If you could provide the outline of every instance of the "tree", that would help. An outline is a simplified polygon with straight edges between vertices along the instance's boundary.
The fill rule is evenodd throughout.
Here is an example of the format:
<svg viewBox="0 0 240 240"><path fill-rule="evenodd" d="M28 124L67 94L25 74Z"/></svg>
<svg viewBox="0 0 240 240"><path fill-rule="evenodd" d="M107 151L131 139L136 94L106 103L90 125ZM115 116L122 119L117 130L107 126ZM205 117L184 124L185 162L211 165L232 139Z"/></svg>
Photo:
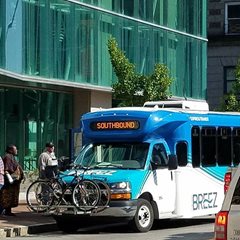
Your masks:
<svg viewBox="0 0 240 240"><path fill-rule="evenodd" d="M233 84L232 86L232 90L224 96L222 105L220 109L220 110L225 111L233 111L240 112L240 60L239 60L235 70L235 74L236 80Z"/></svg>
<svg viewBox="0 0 240 240"><path fill-rule="evenodd" d="M110 38L108 41L108 50L110 55L110 59L115 73L118 79L118 81L112 85L113 89L113 97L116 99L121 101L121 105L126 106L142 106L144 102L148 101L161 100L167 99L171 95L168 91L169 87L172 82L172 79L169 75L169 71L167 67L163 64L155 64L153 75L147 76L137 73L135 69L135 65L130 62L125 55L118 46L117 42L115 38Z"/></svg>

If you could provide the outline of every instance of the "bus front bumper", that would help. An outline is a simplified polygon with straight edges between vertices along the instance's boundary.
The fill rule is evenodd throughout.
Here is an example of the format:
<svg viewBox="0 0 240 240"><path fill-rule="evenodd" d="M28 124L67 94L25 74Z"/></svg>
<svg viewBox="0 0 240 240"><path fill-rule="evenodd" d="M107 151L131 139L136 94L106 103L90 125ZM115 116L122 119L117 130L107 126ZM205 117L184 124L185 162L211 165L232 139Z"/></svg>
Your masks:
<svg viewBox="0 0 240 240"><path fill-rule="evenodd" d="M136 213L137 209L137 200L132 200L130 201L118 201L110 202L109 206L101 211L97 211L99 210L97 208L95 212L93 209L93 212L89 215L94 216L106 216L124 217L134 217Z"/></svg>
<svg viewBox="0 0 240 240"><path fill-rule="evenodd" d="M119 201L121 200L117 201L111 201L107 207L97 207L93 209L90 211L86 210L86 211L82 210L78 210L76 207L72 206L57 206L55 209L52 213L52 215L76 215L84 217L84 216L97 217L111 217L128 218L132 218L135 216L137 209L137 200Z"/></svg>

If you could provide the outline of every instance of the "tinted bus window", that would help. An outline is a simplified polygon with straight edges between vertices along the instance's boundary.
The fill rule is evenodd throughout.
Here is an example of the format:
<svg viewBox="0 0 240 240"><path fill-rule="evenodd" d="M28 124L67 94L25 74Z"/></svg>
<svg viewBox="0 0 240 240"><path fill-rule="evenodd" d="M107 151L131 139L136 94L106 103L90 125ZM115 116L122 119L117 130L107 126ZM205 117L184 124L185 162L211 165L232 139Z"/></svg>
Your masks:
<svg viewBox="0 0 240 240"><path fill-rule="evenodd" d="M231 165L232 155L232 149L231 132L231 128L229 127L219 127L217 133L217 159L218 165L222 166L227 165Z"/></svg>
<svg viewBox="0 0 240 240"><path fill-rule="evenodd" d="M199 167L200 165L200 131L199 127L193 127L192 130L192 134L191 132L192 138L192 163L193 167Z"/></svg>
<svg viewBox="0 0 240 240"><path fill-rule="evenodd" d="M202 166L215 166L216 164L216 128L212 127L203 127L201 131L201 137L202 155Z"/></svg>
<svg viewBox="0 0 240 240"><path fill-rule="evenodd" d="M163 144L157 144L155 145L154 145L152 153L152 161L156 163L158 163L158 165L163 167L167 167L168 161L167 154L165 148Z"/></svg>
<svg viewBox="0 0 240 240"><path fill-rule="evenodd" d="M233 131L233 165L235 165L235 166L239 164L240 160L240 128L234 128Z"/></svg>
<svg viewBox="0 0 240 240"><path fill-rule="evenodd" d="M184 142L179 142L178 144L177 142L176 148L176 152L178 160L178 165L181 166L186 166L187 164L187 144Z"/></svg>

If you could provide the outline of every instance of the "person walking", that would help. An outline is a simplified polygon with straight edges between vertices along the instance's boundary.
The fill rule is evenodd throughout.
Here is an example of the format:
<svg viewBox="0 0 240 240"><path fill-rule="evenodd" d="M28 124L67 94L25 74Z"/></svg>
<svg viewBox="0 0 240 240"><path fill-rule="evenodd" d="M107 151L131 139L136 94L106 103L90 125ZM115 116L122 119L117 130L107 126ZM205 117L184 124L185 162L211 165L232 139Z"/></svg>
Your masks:
<svg viewBox="0 0 240 240"><path fill-rule="evenodd" d="M20 187L21 182L24 178L24 174L22 168L16 159L17 151L17 147L12 144L7 146L5 155L3 156L4 170L4 174L5 178L0 197L0 205L4 208L3 213L5 215L12 216L16 216L14 215L16 214L12 213L12 208L17 207L19 203L19 199ZM5 176L10 175L11 181Z"/></svg>
<svg viewBox="0 0 240 240"><path fill-rule="evenodd" d="M50 179L56 176L58 168L58 161L55 155L54 149L54 145L52 142L48 142L45 146L46 146L45 151L40 154L38 162L39 162L39 177L42 179Z"/></svg>

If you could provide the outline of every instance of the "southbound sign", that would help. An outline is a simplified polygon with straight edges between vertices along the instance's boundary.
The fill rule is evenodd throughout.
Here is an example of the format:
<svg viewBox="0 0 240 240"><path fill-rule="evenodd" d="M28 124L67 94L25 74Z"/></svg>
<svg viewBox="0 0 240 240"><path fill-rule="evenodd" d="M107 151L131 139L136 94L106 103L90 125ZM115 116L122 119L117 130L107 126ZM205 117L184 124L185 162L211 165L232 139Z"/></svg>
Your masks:
<svg viewBox="0 0 240 240"><path fill-rule="evenodd" d="M126 121L105 121L91 122L90 127L92 130L96 131L113 130L135 130L139 129L140 125L139 121L133 120L130 120Z"/></svg>

